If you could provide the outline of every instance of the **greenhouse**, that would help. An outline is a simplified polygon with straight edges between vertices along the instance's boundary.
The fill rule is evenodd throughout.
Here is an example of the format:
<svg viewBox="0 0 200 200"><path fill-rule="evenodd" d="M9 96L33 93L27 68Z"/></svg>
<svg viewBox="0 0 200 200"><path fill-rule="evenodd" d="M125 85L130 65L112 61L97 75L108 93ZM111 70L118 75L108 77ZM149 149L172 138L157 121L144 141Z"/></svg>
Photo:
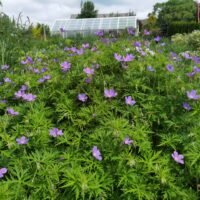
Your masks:
<svg viewBox="0 0 200 200"><path fill-rule="evenodd" d="M62 34L63 38L64 37L72 36L77 34L81 34L85 35L92 34L97 31L102 30L106 32L111 31L117 31L122 30L128 28L133 28L131 29L137 30L137 23L136 16L129 16L125 17L117 17L97 18L77 19L59 19L55 21L52 27L51 31L52 35L58 34Z"/></svg>

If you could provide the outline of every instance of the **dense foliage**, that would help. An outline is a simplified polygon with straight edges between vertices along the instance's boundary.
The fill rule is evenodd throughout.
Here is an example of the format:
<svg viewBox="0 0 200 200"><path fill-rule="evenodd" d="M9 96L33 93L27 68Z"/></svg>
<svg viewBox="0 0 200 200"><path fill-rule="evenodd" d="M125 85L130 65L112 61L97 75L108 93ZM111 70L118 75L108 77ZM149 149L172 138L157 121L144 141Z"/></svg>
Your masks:
<svg viewBox="0 0 200 200"><path fill-rule="evenodd" d="M43 40L49 38L50 34L50 30L48 26L43 24L39 24L39 22L35 27L32 23L31 25L29 18L27 16L27 20L23 21L21 18L21 12L18 17L18 20L12 20L5 14L0 15L0 64L18 64L18 59L22 52L26 52L33 47L39 46L43 46L45 44L39 40Z"/></svg>
<svg viewBox="0 0 200 200"><path fill-rule="evenodd" d="M171 36L177 33L190 33L195 30L200 30L200 24L195 22L172 22L174 23L170 23L168 27L167 34L167 35Z"/></svg>
<svg viewBox="0 0 200 200"><path fill-rule="evenodd" d="M154 9L153 13L156 14L159 27L160 27L163 32L163 34L167 33L168 27L171 23L176 22L187 22L196 21L196 5L194 1L192 0L168 0L167 2L161 3L157 3L154 5ZM192 30L190 32L194 30L192 28Z"/></svg>
<svg viewBox="0 0 200 200"><path fill-rule="evenodd" d="M175 45L159 37L151 40L149 35L137 38L132 36L124 38L104 38L99 32L100 38L92 44L85 43L70 47L71 40L60 40L58 44L51 44L41 49L32 48L27 52L22 51L17 64L10 65L2 64L0 78L1 82L0 89L1 98L0 109L0 149L1 153L0 162L0 194L1 200L14 199L102 199L110 200L123 199L129 200L156 199L173 199L196 200L200 197L198 192L200 169L200 134L199 73L200 55L196 52L184 52Z"/></svg>

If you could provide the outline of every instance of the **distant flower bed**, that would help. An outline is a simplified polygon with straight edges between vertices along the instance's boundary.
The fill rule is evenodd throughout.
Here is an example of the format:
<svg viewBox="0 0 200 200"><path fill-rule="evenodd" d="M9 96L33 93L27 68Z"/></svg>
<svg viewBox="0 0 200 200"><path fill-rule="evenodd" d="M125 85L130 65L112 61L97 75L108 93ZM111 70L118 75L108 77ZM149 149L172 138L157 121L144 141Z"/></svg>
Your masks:
<svg viewBox="0 0 200 200"><path fill-rule="evenodd" d="M0 180L1 184L0 199L44 199L107 199L111 200L122 199L153 199L183 199L194 200L199 198L198 188L200 183L200 132L200 102L200 54L196 52L172 52L170 42L159 36L150 39L151 33L146 29L142 37L135 39L134 30L128 29L128 39L105 38L103 30L95 33L99 38L94 45L88 43L72 46L53 45L41 50L33 50L19 59L19 64L15 66L4 64L0 66L0 135L1 139L0 144L1 155L0 164Z"/></svg>

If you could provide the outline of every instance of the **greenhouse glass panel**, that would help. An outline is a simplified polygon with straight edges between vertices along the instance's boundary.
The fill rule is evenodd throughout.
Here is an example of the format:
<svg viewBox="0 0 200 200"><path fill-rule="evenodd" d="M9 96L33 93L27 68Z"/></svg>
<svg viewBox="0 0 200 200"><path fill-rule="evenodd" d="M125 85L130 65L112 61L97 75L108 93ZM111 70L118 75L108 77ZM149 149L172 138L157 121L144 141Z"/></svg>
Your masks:
<svg viewBox="0 0 200 200"><path fill-rule="evenodd" d="M98 30L103 30L107 31L110 30L127 29L125 28L131 27L135 29L137 28L136 17L134 16L130 16L126 17L115 17L101 18L97 18L77 19L70 19L56 20L51 30L52 34L56 34L59 33L61 28L63 28L65 33L63 36L67 36L72 34L81 33L85 35L88 33L93 33Z"/></svg>

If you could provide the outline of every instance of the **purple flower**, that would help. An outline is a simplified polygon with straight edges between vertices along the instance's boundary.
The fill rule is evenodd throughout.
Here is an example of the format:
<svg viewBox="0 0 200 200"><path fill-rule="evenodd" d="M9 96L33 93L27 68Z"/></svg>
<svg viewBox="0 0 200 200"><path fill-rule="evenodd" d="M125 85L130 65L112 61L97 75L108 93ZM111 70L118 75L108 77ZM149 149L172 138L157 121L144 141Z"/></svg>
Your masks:
<svg viewBox="0 0 200 200"><path fill-rule="evenodd" d="M125 96L125 102L127 105L131 105L131 106L135 104L136 102L134 99L133 100L131 96L127 96L126 98Z"/></svg>
<svg viewBox="0 0 200 200"><path fill-rule="evenodd" d="M168 64L166 67L166 68L169 72L173 72L174 71L174 67L173 66Z"/></svg>
<svg viewBox="0 0 200 200"><path fill-rule="evenodd" d="M84 53L84 49L82 47L81 49L77 49L76 51L77 55L82 55Z"/></svg>
<svg viewBox="0 0 200 200"><path fill-rule="evenodd" d="M92 47L91 50L93 52L97 50L97 47Z"/></svg>
<svg viewBox="0 0 200 200"><path fill-rule="evenodd" d="M159 42L161 39L161 37L160 36L156 36L154 39L155 42Z"/></svg>
<svg viewBox="0 0 200 200"><path fill-rule="evenodd" d="M195 90L190 90L192 91L187 91L187 96L189 99L193 99L196 100L200 99L200 95L197 95L197 91Z"/></svg>
<svg viewBox="0 0 200 200"><path fill-rule="evenodd" d="M59 130L58 128L54 128L49 131L49 132L51 136L56 137L63 135L63 134L62 130Z"/></svg>
<svg viewBox="0 0 200 200"><path fill-rule="evenodd" d="M49 75L45 75L42 77L46 80L50 80L51 78L51 76Z"/></svg>
<svg viewBox="0 0 200 200"><path fill-rule="evenodd" d="M128 28L127 31L129 35L135 35L135 30L134 32L133 28Z"/></svg>
<svg viewBox="0 0 200 200"><path fill-rule="evenodd" d="M173 60L177 60L178 59L178 55L174 52L170 52L170 56Z"/></svg>
<svg viewBox="0 0 200 200"><path fill-rule="evenodd" d="M189 77L193 77L196 73L193 71L194 72L187 73L188 78Z"/></svg>
<svg viewBox="0 0 200 200"><path fill-rule="evenodd" d="M36 99L36 95L34 95L30 93L26 94L23 94L22 97L23 100L30 102L34 101Z"/></svg>
<svg viewBox="0 0 200 200"><path fill-rule="evenodd" d="M33 64L33 60L30 56L26 56L28 57L26 58L29 64Z"/></svg>
<svg viewBox="0 0 200 200"><path fill-rule="evenodd" d="M39 69L35 68L33 68L33 72L37 74L41 73L40 72Z"/></svg>
<svg viewBox="0 0 200 200"><path fill-rule="evenodd" d="M197 64L200 64L200 57L196 56L195 56L193 58L192 56L192 60Z"/></svg>
<svg viewBox="0 0 200 200"><path fill-rule="evenodd" d="M127 145L131 145L133 142L134 141L129 139L131 138L127 137L126 137L123 142L123 143Z"/></svg>
<svg viewBox="0 0 200 200"><path fill-rule="evenodd" d="M64 51L69 51L71 49L68 47L64 47Z"/></svg>
<svg viewBox="0 0 200 200"><path fill-rule="evenodd" d="M40 83L46 82L45 81L45 79L43 78L41 78L37 81Z"/></svg>
<svg viewBox="0 0 200 200"><path fill-rule="evenodd" d="M7 168L0 168L0 178L3 178L5 176L3 175L7 173Z"/></svg>
<svg viewBox="0 0 200 200"><path fill-rule="evenodd" d="M156 70L151 66L147 66L147 70L153 72Z"/></svg>
<svg viewBox="0 0 200 200"><path fill-rule="evenodd" d="M145 29L143 33L145 33L143 34L147 36L151 34L151 32Z"/></svg>
<svg viewBox="0 0 200 200"><path fill-rule="evenodd" d="M26 91L28 88L28 86L26 85L22 85L20 89L22 91Z"/></svg>
<svg viewBox="0 0 200 200"><path fill-rule="evenodd" d="M104 92L104 96L108 98L112 98L117 96L117 92L113 89L105 89Z"/></svg>
<svg viewBox="0 0 200 200"><path fill-rule="evenodd" d="M187 60L192 59L192 58L188 53L184 52L183 51L182 56Z"/></svg>
<svg viewBox="0 0 200 200"><path fill-rule="evenodd" d="M85 83L91 83L92 79L92 78L89 77L85 79Z"/></svg>
<svg viewBox="0 0 200 200"><path fill-rule="evenodd" d="M116 53L115 52L114 56L117 61L122 61L123 60L122 56Z"/></svg>
<svg viewBox="0 0 200 200"><path fill-rule="evenodd" d="M7 108L6 111L9 115L13 115L14 116L19 115L19 112L15 112L14 109L10 108Z"/></svg>
<svg viewBox="0 0 200 200"><path fill-rule="evenodd" d="M9 69L9 65L2 65L1 68L2 70L6 70Z"/></svg>
<svg viewBox="0 0 200 200"><path fill-rule="evenodd" d="M74 53L76 53L77 49L76 47L71 47L70 50Z"/></svg>
<svg viewBox="0 0 200 200"><path fill-rule="evenodd" d="M29 139L24 136L20 137L22 138L18 138L17 137L16 142L21 145L26 144L28 143Z"/></svg>
<svg viewBox="0 0 200 200"><path fill-rule="evenodd" d="M133 60L134 58L135 57L131 54L128 54L124 57L123 55L123 61L125 62L129 62Z"/></svg>
<svg viewBox="0 0 200 200"><path fill-rule="evenodd" d="M89 46L89 43L85 43L87 44L82 44L82 46L85 50L85 48L89 48L90 44Z"/></svg>
<svg viewBox="0 0 200 200"><path fill-rule="evenodd" d="M23 92L25 91L20 90L16 92L15 91L15 96L17 99L22 98L25 93Z"/></svg>
<svg viewBox="0 0 200 200"><path fill-rule="evenodd" d="M12 82L10 78L6 77L5 79L4 77L4 82L7 83L8 83Z"/></svg>
<svg viewBox="0 0 200 200"><path fill-rule="evenodd" d="M51 76L49 75L44 75L43 77L38 80L38 82L42 83L46 81L51 79Z"/></svg>
<svg viewBox="0 0 200 200"><path fill-rule="evenodd" d="M184 157L184 156L180 154L176 151L174 151L171 155L172 157L177 163L184 164L184 159L183 161Z"/></svg>
<svg viewBox="0 0 200 200"><path fill-rule="evenodd" d="M26 65L27 63L27 61L26 60L22 60L20 63L23 65Z"/></svg>
<svg viewBox="0 0 200 200"><path fill-rule="evenodd" d="M100 151L97 147L98 146L94 146L92 149L92 153L93 157L100 161L102 160L101 152Z"/></svg>
<svg viewBox="0 0 200 200"><path fill-rule="evenodd" d="M33 64L33 60L29 55L28 57L27 55L26 60L22 60L21 63L21 64L25 65L26 64Z"/></svg>
<svg viewBox="0 0 200 200"><path fill-rule="evenodd" d="M190 111L192 108L188 103L184 102L183 104L183 108L186 110Z"/></svg>
<svg viewBox="0 0 200 200"><path fill-rule="evenodd" d="M88 98L88 96L86 94L82 93L77 95L79 96L77 97L79 101L86 102Z"/></svg>
<svg viewBox="0 0 200 200"><path fill-rule="evenodd" d="M70 63L66 61L65 61L59 65L61 66L63 72L65 72L69 71L69 70L71 67L71 63Z"/></svg>
<svg viewBox="0 0 200 200"><path fill-rule="evenodd" d="M98 30L100 31L96 31L95 34L96 35L100 37L104 36L104 31L102 30Z"/></svg>
<svg viewBox="0 0 200 200"><path fill-rule="evenodd" d="M137 47L141 47L142 46L141 42L137 41L135 43L134 41L134 46Z"/></svg>
<svg viewBox="0 0 200 200"><path fill-rule="evenodd" d="M199 69L196 65L195 67L194 65L193 70L195 73L200 73L200 67Z"/></svg>
<svg viewBox="0 0 200 200"><path fill-rule="evenodd" d="M48 69L45 67L41 69L42 74L43 73L47 71Z"/></svg>
<svg viewBox="0 0 200 200"><path fill-rule="evenodd" d="M94 73L94 69L92 68L87 67L86 69L85 67L83 71L88 75L93 75Z"/></svg>

